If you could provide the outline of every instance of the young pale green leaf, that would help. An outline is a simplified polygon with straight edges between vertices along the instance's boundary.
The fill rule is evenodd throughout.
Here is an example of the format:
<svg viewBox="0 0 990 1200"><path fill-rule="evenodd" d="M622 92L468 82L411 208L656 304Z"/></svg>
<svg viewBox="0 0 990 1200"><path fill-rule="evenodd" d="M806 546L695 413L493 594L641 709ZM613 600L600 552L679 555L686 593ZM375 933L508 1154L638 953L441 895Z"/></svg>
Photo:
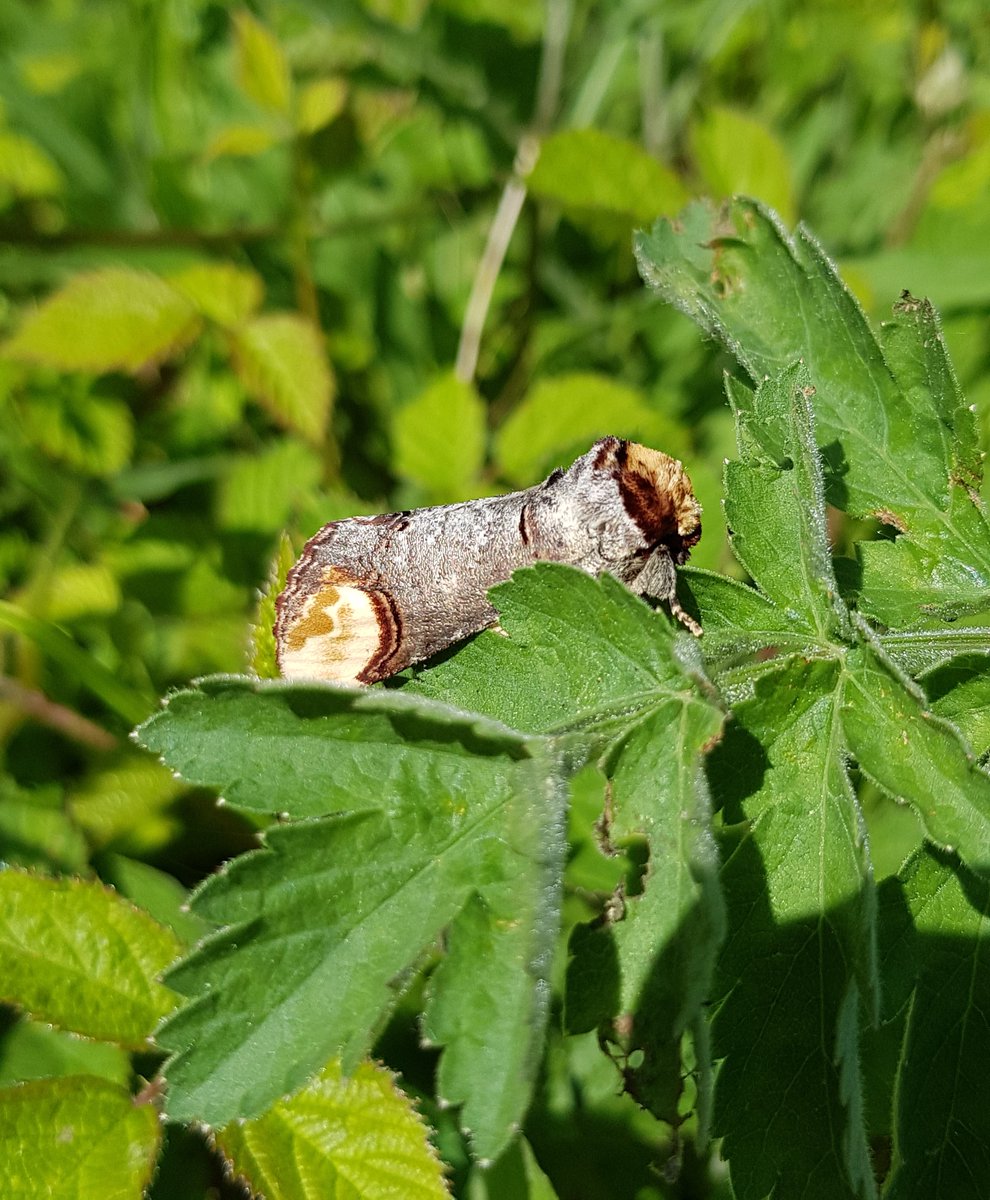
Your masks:
<svg viewBox="0 0 990 1200"><path fill-rule="evenodd" d="M251 630L249 670L260 678L278 678L280 674L277 663L274 629L276 617L276 599L284 588L287 575L295 561L296 555L289 537L284 531L280 536L277 548L269 569L269 578L259 600L256 618Z"/></svg>
<svg viewBox="0 0 990 1200"><path fill-rule="evenodd" d="M990 989L990 888L949 857L927 851L917 854L901 872L906 901L914 921L913 949L916 978L896 1085L893 1168L884 1193L890 1200L903 1200L943 1194L947 1180L952 1196L965 1200L982 1200L990 1191L990 1110L975 1098L985 1095L990 1048L984 1001Z"/></svg>
<svg viewBox="0 0 990 1200"><path fill-rule="evenodd" d="M254 314L260 306L264 292L262 279L253 271L222 262L202 262L192 264L170 275L167 280L190 301L203 316L224 327L233 327Z"/></svg>
<svg viewBox="0 0 990 1200"><path fill-rule="evenodd" d="M219 492L217 518L222 531L242 531L260 533L270 537L285 527L298 504L311 495L320 479L322 465L317 450L294 437L274 440L262 451L240 457L230 463Z"/></svg>
<svg viewBox="0 0 990 1200"><path fill-rule="evenodd" d="M116 474L129 464L135 441L134 419L128 406L118 399L88 393L79 387L55 393L40 393L31 397L31 401L22 407L22 425L28 441L45 455L84 474L102 478Z"/></svg>
<svg viewBox="0 0 990 1200"><path fill-rule="evenodd" d="M751 116L728 108L713 106L705 108L691 131L691 148L702 179L703 191L719 198L742 194L759 196L789 221L793 219L795 206L791 165L784 145L768 126Z"/></svg>
<svg viewBox="0 0 990 1200"><path fill-rule="evenodd" d="M179 955L182 946L173 933L99 883L77 879L49 879L10 869L0 872L0 993L3 999L35 1017L80 1034L137 1049L145 1048L156 1023L175 1007L176 995L159 982L159 976Z"/></svg>
<svg viewBox="0 0 990 1200"><path fill-rule="evenodd" d="M157 1113L151 1104L138 1104L123 1086L92 1076L71 1076L59 1079L43 1079L0 1090L0 1192L6 1200L34 1200L42 1196L70 1200L141 1200L152 1174L161 1136Z"/></svg>
<svg viewBox="0 0 990 1200"><path fill-rule="evenodd" d="M401 1195L404 1200L441 1200L449 1195L442 1165L429 1139L428 1126L388 1070L365 1060L346 1078L337 1060L326 1066L314 1080L290 1099L281 1101L260 1117L231 1124L216 1133L216 1144L233 1174L245 1182L253 1194L264 1195L269 1200L316 1200L345 1195L352 1200L388 1200Z"/></svg>
<svg viewBox="0 0 990 1200"><path fill-rule="evenodd" d="M252 397L265 408L278 424L296 431L313 443L320 444L328 422L334 391L334 381L317 329L302 317L292 313L272 313L255 317L238 326L231 334L232 362L241 382Z"/></svg>
<svg viewBox="0 0 990 1200"><path fill-rule="evenodd" d="M7 129L1 129L0 134L0 205L6 207L11 194L20 197L34 197L53 196L58 194L64 189L64 179L60 169L44 149L31 139Z"/></svg>
<svg viewBox="0 0 990 1200"><path fill-rule="evenodd" d="M411 402L398 410L393 420L392 433L396 470L403 477L422 487L432 499L441 502L464 499L478 488L478 481L485 455L486 424L484 404L473 386L448 373L435 381Z"/></svg>
<svg viewBox="0 0 990 1200"><path fill-rule="evenodd" d="M281 47L271 31L263 25L246 9L241 9L234 14L234 26L238 81L244 92L260 106L279 115L287 115L290 107L292 83L288 65Z"/></svg>
<svg viewBox="0 0 990 1200"><path fill-rule="evenodd" d="M761 382L755 393L740 385L727 387L736 414L738 442L742 461L727 463L725 510L734 553L766 595L791 619L805 623L810 638L825 642L849 631L848 617L838 594L827 535L821 465L815 438L811 398L814 393L804 363L798 363Z"/></svg>
<svg viewBox="0 0 990 1200"><path fill-rule="evenodd" d="M298 131L305 134L312 134L323 128L336 118L344 110L348 92L347 81L342 77L337 76L314 80L302 87L299 91L295 118L295 124Z"/></svg>
<svg viewBox="0 0 990 1200"><path fill-rule="evenodd" d="M474 1146L481 1157L496 1157L524 1112L536 1065L529 1047L543 1035L549 950L558 925L563 809L553 763L522 735L415 697L222 679L178 696L141 733L176 768L219 786L238 802L289 812L351 810L270 829L264 849L237 860L203 887L192 903L197 914L224 927L170 974L170 983L194 1001L162 1027L158 1040L177 1055L166 1068L171 1115L221 1124L236 1116L251 1116L301 1084L335 1053L351 1064L366 1050L403 977L447 926L460 927L458 915L473 895L503 918L511 911L519 923L494 964L473 962L475 970L493 973L488 985L514 997L498 1028L489 1027L484 1049L493 1072L467 1071L472 1087L482 1087L485 1120L473 1128ZM456 1067L479 1053L475 1028L447 1027L443 1032ZM438 1003L444 1003L444 979L436 981Z"/></svg>
<svg viewBox="0 0 990 1200"><path fill-rule="evenodd" d="M847 655L843 675L842 725L849 750L855 755L861 770L895 798L911 804L922 821L927 835L936 845L956 852L972 870L990 871L990 778L979 768L956 728L932 714L919 690L910 684L885 657L877 646L867 641Z"/></svg>
<svg viewBox="0 0 990 1200"><path fill-rule="evenodd" d="M543 143L538 160L527 181L534 194L559 202L570 209L588 210L624 216L636 222L652 220L658 212L674 212L684 204L688 194L677 176L636 143L595 128L563 130L554 134Z"/></svg>
<svg viewBox="0 0 990 1200"><path fill-rule="evenodd" d="M6 356L64 370L98 372L118 370L136 371L175 355L196 337L201 323L195 309L181 293L160 278L149 273L121 267L111 267L75 276L28 316L2 350Z"/></svg>
<svg viewBox="0 0 990 1200"><path fill-rule="evenodd" d="M682 429L648 406L641 392L608 376L587 372L576 373L539 379L501 427L495 439L495 457L501 474L518 486L528 485L554 467L566 465L599 437L614 434L642 442L676 456L683 454L686 446Z"/></svg>
<svg viewBox="0 0 990 1200"><path fill-rule="evenodd" d="M709 772L727 825L749 820L748 831L732 848L721 874L730 926L717 974L714 1052L721 1063L716 1080L714 1133L723 1137L735 1194L741 1198L799 1194L809 1197L869 1197L874 1194L864 1125L858 1103L858 1065L853 1030L861 996L871 1008L877 988L874 942L874 903L861 818L846 772L837 700L838 663L794 661L758 684L753 699L738 705L723 743L713 751Z"/></svg>
<svg viewBox="0 0 990 1200"><path fill-rule="evenodd" d="M737 200L718 209L700 203L687 208L675 226L664 220L636 239L637 256L643 278L710 332L720 337L756 381L802 357L817 391L815 406L818 441L823 453L827 499L852 514L873 516L901 532L893 566L923 592L912 601L882 586L894 571L867 563L870 555L891 553L882 547L865 550L860 607L889 624L917 621L923 610L974 611L990 604L990 529L968 490L976 468L972 447L972 420L961 407L941 343L924 308L897 314L902 327L889 341L889 362L861 312L818 245L804 229L789 239L770 214L751 200ZM909 351L902 343L912 337L916 345Z"/></svg>

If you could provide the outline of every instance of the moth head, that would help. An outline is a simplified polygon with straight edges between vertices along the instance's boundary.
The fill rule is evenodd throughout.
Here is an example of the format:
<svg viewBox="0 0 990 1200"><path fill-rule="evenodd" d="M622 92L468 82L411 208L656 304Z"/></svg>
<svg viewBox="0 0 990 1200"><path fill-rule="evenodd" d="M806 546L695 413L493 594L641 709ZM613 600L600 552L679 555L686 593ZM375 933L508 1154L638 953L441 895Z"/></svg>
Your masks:
<svg viewBox="0 0 990 1200"><path fill-rule="evenodd" d="M676 563L683 563L701 536L701 507L696 498L689 478L681 462L664 453L636 443L609 436L592 448L595 469L611 474L615 481L626 512L639 529L648 547L665 546Z"/></svg>

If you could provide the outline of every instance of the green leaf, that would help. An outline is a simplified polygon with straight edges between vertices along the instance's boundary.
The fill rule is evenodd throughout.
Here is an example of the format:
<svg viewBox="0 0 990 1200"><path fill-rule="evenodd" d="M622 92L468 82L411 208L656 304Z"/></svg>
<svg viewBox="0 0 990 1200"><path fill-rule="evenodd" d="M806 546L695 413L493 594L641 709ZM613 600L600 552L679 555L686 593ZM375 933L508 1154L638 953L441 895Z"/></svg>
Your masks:
<svg viewBox="0 0 990 1200"><path fill-rule="evenodd" d="M29 402L20 408L22 427L28 440L50 458L88 475L103 477L115 474L129 464L134 444L134 422L128 406L117 399L87 393L78 388L63 392L33 394Z"/></svg>
<svg viewBox="0 0 990 1200"><path fill-rule="evenodd" d="M497 913L524 912L493 973L517 1002L497 1031L489 1029L482 1115L471 1130L479 1157L497 1157L524 1110L536 1065L524 1049L540 1039L546 1013L548 954L558 924L563 806L551 787L554 767L537 743L485 720L399 694L218 679L179 695L140 732L144 742L190 778L210 779L235 803L292 813L336 814L269 829L263 850L241 857L194 897L194 912L225 927L169 974L170 984L194 1000L159 1030L160 1043L177 1054L166 1068L171 1116L217 1124L258 1113L279 1096L298 1087L335 1053L343 1053L346 1067L363 1054L407 973L448 925L458 929L458 915L474 894ZM446 1030L455 1064L470 1061L477 1046L475 1029Z"/></svg>
<svg viewBox="0 0 990 1200"><path fill-rule="evenodd" d="M278 424L296 431L308 440L318 444L322 441L329 417L334 388L333 379L318 330L302 317L289 313L274 313L256 317L238 327L232 334L233 364L245 388L269 413Z"/></svg>
<svg viewBox="0 0 990 1200"><path fill-rule="evenodd" d="M917 621L924 612L962 613L990 605L990 530L971 490L978 469L973 452L972 419L961 404L931 308L907 297L895 312L895 328L880 344L819 246L803 228L789 239L771 215L754 202L740 199L717 210L700 204L689 207L675 225L659 221L650 234L637 235L637 255L643 278L708 331L720 337L755 381L774 374L793 361L804 359L815 393L817 436L824 458L826 496L831 503L857 516L873 516L902 534L894 543L868 543L861 546L862 578L859 607L889 625Z"/></svg>
<svg viewBox="0 0 990 1200"><path fill-rule="evenodd" d="M291 101L291 79L288 65L281 47L272 33L245 9L240 9L233 16L236 49L238 82L245 93L260 106L280 115L288 114Z"/></svg>
<svg viewBox="0 0 990 1200"><path fill-rule="evenodd" d="M35 1200L39 1195L63 1200L86 1200L97 1195L103 1200L140 1200L151 1179L161 1137L156 1110L149 1104L139 1105L124 1087L92 1076L77 1076L58 1079L44 1079L0 1090L0 1110L5 1115L0 1125L0 1191L7 1200Z"/></svg>
<svg viewBox="0 0 990 1200"><path fill-rule="evenodd" d="M938 716L950 721L960 730L975 753L982 757L990 747L990 663L986 653L961 656L923 676L922 683L933 712Z"/></svg>
<svg viewBox="0 0 990 1200"><path fill-rule="evenodd" d="M0 1084L4 1085L28 1080L83 1075L97 1076L125 1087L132 1081L132 1067L130 1053L115 1045L86 1039L22 1017L11 1025L7 1023L0 1040Z"/></svg>
<svg viewBox="0 0 990 1200"><path fill-rule="evenodd" d="M181 947L173 934L102 885L77 879L47 879L11 869L0 871L0 984L3 999L39 1018L80 1034L138 1049L145 1047L157 1022L176 1005L173 993L157 981L160 974L178 955Z"/></svg>
<svg viewBox="0 0 990 1200"><path fill-rule="evenodd" d="M787 614L754 588L724 576L694 568L684 567L678 573L694 601L694 608L688 605L688 611L696 612L704 631L701 646L707 662L725 670L754 653L772 648L782 652L807 650L808 628L797 614Z"/></svg>
<svg viewBox="0 0 990 1200"><path fill-rule="evenodd" d="M667 616L655 611L608 574L596 580L574 568L558 564L542 563L515 573L511 581L490 590L491 600L499 611L501 633L484 632L462 646L456 654L423 671L402 689L431 697L467 711L484 713L516 729L537 733L573 733L583 741L585 754L591 757L663 700L674 697L686 705L710 703L695 638L676 630Z"/></svg>
<svg viewBox="0 0 990 1200"><path fill-rule="evenodd" d="M307 1086L290 1099L281 1101L261 1117L228 1125L216 1134L216 1143L233 1173L245 1182L253 1193L275 1200L314 1200L318 1197L344 1196L358 1200L388 1200L400 1194L406 1200L441 1200L449 1195L442 1165L428 1138L428 1127L390 1072L376 1063L360 1062L350 1077L343 1076L339 1062L332 1062Z"/></svg>
<svg viewBox="0 0 990 1200"><path fill-rule="evenodd" d="M27 137L6 129L0 129L0 206L8 198L4 193L10 193L16 197L41 197L58 195L65 187L61 171L45 150Z"/></svg>
<svg viewBox="0 0 990 1200"><path fill-rule="evenodd" d="M530 188L537 195L554 200L571 209L620 215L635 223L649 222L660 213L677 211L689 196L676 175L635 142L594 128L562 130L547 138L541 148L539 157L527 181Z"/></svg>
<svg viewBox="0 0 990 1200"><path fill-rule="evenodd" d="M180 292L158 277L146 272L120 267L110 267L76 276L29 314L2 350L9 357L69 371L104 372L118 370L135 372L175 356L198 336L200 322L196 311Z"/></svg>
<svg viewBox="0 0 990 1200"><path fill-rule="evenodd" d="M765 204L779 212L785 221L792 221L796 215L791 166L784 145L766 125L751 116L721 106L712 106L704 110L692 130L691 144L694 157L706 192L720 199L742 194L758 197Z"/></svg>
<svg viewBox="0 0 990 1200"><path fill-rule="evenodd" d="M547 473L548 469L569 462L599 437L612 434L654 446L674 455L685 453L686 441L679 427L648 407L641 392L607 376L588 372L539 379L501 427L495 439L495 455L501 474L517 485L528 486Z"/></svg>
<svg viewBox="0 0 990 1200"><path fill-rule="evenodd" d="M300 89L298 98L296 114L296 127L301 133L312 134L325 127L343 112L346 102L348 89L346 80L341 77L330 77L312 81Z"/></svg>
<svg viewBox="0 0 990 1200"><path fill-rule="evenodd" d="M441 502L464 499L476 492L485 454L486 427L484 405L473 386L448 373L439 378L415 399L398 410L393 418L392 433L395 467L398 474L422 487L432 499Z"/></svg>
<svg viewBox="0 0 990 1200"><path fill-rule="evenodd" d="M911 946L915 981L895 1089L893 1168L884 1195L894 1200L937 1194L951 1179L953 1196L976 1199L986 1195L990 1184L990 1122L985 1106L972 1104L972 1098L984 1090L990 1042L981 1004L990 984L987 949L990 936L990 888L949 857L926 851L917 853L901 872L904 896L914 924Z"/></svg>
<svg viewBox="0 0 990 1200"><path fill-rule="evenodd" d="M920 691L896 670L879 649L867 642L847 656L843 687L842 726L851 752L856 756L861 770L896 799L912 804L919 815L928 837L939 847L956 852L973 870L990 871L990 778L980 769L954 726L932 715Z"/></svg>
<svg viewBox="0 0 990 1200"><path fill-rule="evenodd" d="M596 933L597 939L611 940L611 948L586 940L570 964L567 1003L572 1005L571 981L583 971L585 954L614 959L619 981L607 1035L625 1061L637 1063L626 1068L624 1084L637 1100L662 1120L676 1126L684 1080L681 1040L708 1002L715 960L724 932L724 914L717 876L717 854L710 830L710 802L700 763L705 751L719 734L722 716L715 707L689 706L673 700L662 703L612 748L606 767L610 780L611 821L606 815L606 831L611 844L620 847L644 838L650 851L641 893L625 896L616 913ZM609 991L607 974L590 971L584 981ZM697 1102L707 1109L707 1096Z"/></svg>
<svg viewBox="0 0 990 1200"><path fill-rule="evenodd" d="M524 1137L518 1137L495 1163L487 1169L472 1172L466 1200L558 1200L557 1193L537 1162L529 1143Z"/></svg>
<svg viewBox="0 0 990 1200"><path fill-rule="evenodd" d="M201 315L225 328L234 327L255 313L261 304L265 288L261 278L253 271L222 262L201 262L195 263L169 275L168 281L190 301Z"/></svg>
<svg viewBox="0 0 990 1200"><path fill-rule="evenodd" d="M318 456L312 448L294 439L287 438L274 441L262 451L233 460L220 488L218 499L218 522L222 529L238 531L255 531L270 535L286 525L295 507L312 492L320 478L321 464Z"/></svg>
<svg viewBox="0 0 990 1200"><path fill-rule="evenodd" d="M149 718L136 732L139 742L161 758L187 782L221 789L226 803L249 811L302 818L340 811L376 810L382 803L397 803L405 787L428 796L444 789L446 773L455 766L466 787L475 769L481 772L475 783L480 787L488 772L486 759L509 744L523 755L524 738L491 721L391 691L363 691L325 686L302 687L280 680L259 681L219 678L200 680L197 687L171 695L162 711Z"/></svg>
<svg viewBox="0 0 990 1200"><path fill-rule="evenodd" d="M847 776L836 690L839 666L828 662L793 662L757 684L754 698L737 706L723 743L713 752L709 769L726 825L748 820L748 830L729 851L722 872L730 929L718 967L713 1048L720 1065L715 1092L715 1135L722 1136L735 1194L742 1200L776 1194L831 1198L874 1195L859 1094L855 1031L858 1006L877 994L873 896L861 817Z"/></svg>
<svg viewBox="0 0 990 1200"><path fill-rule="evenodd" d="M294 564L297 556L288 534L283 532L280 536L277 548L270 567L268 580L259 600L256 620L252 626L250 651L249 670L260 678L279 678L274 631L277 597L284 588L288 572Z"/></svg>
<svg viewBox="0 0 990 1200"><path fill-rule="evenodd" d="M727 387L735 410L741 461L727 463L725 510L734 553L763 591L791 619L805 623L810 638L824 642L850 632L848 616L839 596L828 541L820 459L814 437L814 417L811 405L812 389L804 365L799 363L762 382L754 393L740 385Z"/></svg>

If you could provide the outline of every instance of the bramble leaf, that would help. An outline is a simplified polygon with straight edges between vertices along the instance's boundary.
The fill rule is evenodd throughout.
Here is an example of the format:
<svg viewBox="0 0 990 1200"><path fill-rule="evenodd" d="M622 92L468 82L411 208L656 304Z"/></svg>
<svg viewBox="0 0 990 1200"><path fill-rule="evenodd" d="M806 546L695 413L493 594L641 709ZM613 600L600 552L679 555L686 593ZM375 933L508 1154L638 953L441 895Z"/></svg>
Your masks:
<svg viewBox="0 0 990 1200"><path fill-rule="evenodd" d="M319 443L323 437L329 417L334 391L334 381L318 332L307 320L293 313L271 313L255 317L238 326L231 334L233 364L245 388L278 424L296 431L312 442Z"/></svg>
<svg viewBox="0 0 990 1200"><path fill-rule="evenodd" d="M930 613L956 615L990 606L990 529L974 491L980 477L971 415L961 401L932 306L905 296L895 308L894 322L879 342L818 244L802 227L790 238L768 212L752 200L739 199L720 207L692 204L675 223L660 220L649 233L637 234L636 247L641 273L663 296L724 342L755 382L802 358L815 389L816 436L825 462L825 496L833 504L857 516L873 516L900 533L895 542L860 543L859 609L889 625L911 625Z"/></svg>
<svg viewBox="0 0 990 1200"><path fill-rule="evenodd" d="M178 956L182 947L175 935L101 884L79 879L48 879L9 868L0 872L0 986L2 998L38 1018L79 1034L137 1049L147 1047L151 1032L160 1019L175 1007L176 995L158 981L161 974Z"/></svg>
<svg viewBox="0 0 990 1200"><path fill-rule="evenodd" d="M387 1069L368 1061L360 1063L349 1078L342 1075L339 1062L332 1062L298 1094L280 1102L260 1117L227 1125L216 1134L216 1143L233 1173L245 1182L254 1194L262 1194L270 1200L307 1200L345 1194L355 1200L387 1200L400 1194L409 1200L441 1200L449 1195L441 1162L428 1139L428 1126Z"/></svg>
<svg viewBox="0 0 990 1200"><path fill-rule="evenodd" d="M27 317L2 351L8 357L71 371L107 372L115 370L136 371L174 356L195 338L201 325L197 312L185 297L165 281L150 273L121 267L111 267L75 276Z"/></svg>
<svg viewBox="0 0 990 1200"><path fill-rule="evenodd" d="M40 1079L0 1090L0 1108L5 1116L0 1125L0 1193L8 1200L32 1200L40 1195L80 1200L99 1195L104 1200L140 1200L150 1181L160 1142L160 1127L157 1113L151 1104L139 1105L123 1086L92 1076L69 1076L58 1079Z"/></svg>

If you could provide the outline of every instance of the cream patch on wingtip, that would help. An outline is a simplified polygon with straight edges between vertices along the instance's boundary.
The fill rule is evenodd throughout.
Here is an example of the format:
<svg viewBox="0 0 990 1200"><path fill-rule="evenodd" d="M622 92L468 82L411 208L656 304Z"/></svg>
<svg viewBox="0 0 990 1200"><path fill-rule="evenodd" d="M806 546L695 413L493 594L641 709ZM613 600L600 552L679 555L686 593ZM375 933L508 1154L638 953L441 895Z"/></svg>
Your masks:
<svg viewBox="0 0 990 1200"><path fill-rule="evenodd" d="M360 677L383 648L384 634L373 597L368 591L329 582L304 599L298 616L290 620L280 632L278 654L280 671L284 677L318 679L347 683L363 682Z"/></svg>

